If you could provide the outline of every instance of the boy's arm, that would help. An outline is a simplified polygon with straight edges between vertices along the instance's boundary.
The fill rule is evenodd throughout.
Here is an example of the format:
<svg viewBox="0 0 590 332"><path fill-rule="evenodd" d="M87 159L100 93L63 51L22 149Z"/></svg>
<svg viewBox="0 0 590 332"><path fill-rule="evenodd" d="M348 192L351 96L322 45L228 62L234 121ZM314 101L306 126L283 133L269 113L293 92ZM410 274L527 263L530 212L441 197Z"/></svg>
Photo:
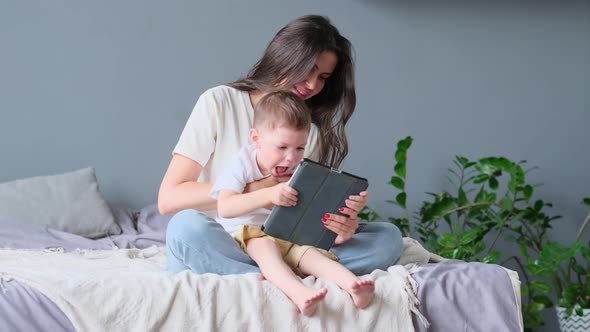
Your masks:
<svg viewBox="0 0 590 332"><path fill-rule="evenodd" d="M224 218L233 218L243 216L260 208L264 208L268 206L272 206L272 202L270 198L269 192L272 187L270 188L265 188L251 192L245 193L239 193L232 190L224 189L219 192L218 203L217 207L219 215Z"/></svg>
<svg viewBox="0 0 590 332"><path fill-rule="evenodd" d="M228 189L223 189L219 191L218 202L218 212L221 217L226 218L232 218L241 216L260 208L277 205L284 206L294 206L297 202L297 191L289 186L285 181L274 186L247 193L241 193Z"/></svg>

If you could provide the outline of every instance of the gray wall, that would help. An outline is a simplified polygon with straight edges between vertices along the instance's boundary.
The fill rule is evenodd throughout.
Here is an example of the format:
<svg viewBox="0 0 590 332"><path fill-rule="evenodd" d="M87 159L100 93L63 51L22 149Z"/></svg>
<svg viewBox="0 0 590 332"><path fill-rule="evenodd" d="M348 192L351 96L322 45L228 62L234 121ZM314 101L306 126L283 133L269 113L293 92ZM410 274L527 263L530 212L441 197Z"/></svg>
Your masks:
<svg viewBox="0 0 590 332"><path fill-rule="evenodd" d="M554 213L565 216L553 233L558 240L572 237L585 212L579 203L583 196L589 196L590 86L590 1L435 1L351 0L275 2L255 0L215 1L75 1L71 0L39 1L4 0L0 5L0 182L35 175L60 173L87 166L95 166L102 191L110 201L136 208L156 201L159 183L169 161L171 151L199 94L209 87L239 78L252 66L276 31L289 20L305 13L327 14L356 47L357 65L358 108L348 128L351 152L343 168L369 177L372 193L370 204L386 216L400 212L383 201L393 197L393 188L385 184L392 174L394 142L408 135L416 138L408 160L409 204L414 207L427 196L423 192L447 189L445 175L454 155L461 154L474 159L497 154L541 167L529 175L533 181L545 184L537 190L537 196L555 204Z"/></svg>

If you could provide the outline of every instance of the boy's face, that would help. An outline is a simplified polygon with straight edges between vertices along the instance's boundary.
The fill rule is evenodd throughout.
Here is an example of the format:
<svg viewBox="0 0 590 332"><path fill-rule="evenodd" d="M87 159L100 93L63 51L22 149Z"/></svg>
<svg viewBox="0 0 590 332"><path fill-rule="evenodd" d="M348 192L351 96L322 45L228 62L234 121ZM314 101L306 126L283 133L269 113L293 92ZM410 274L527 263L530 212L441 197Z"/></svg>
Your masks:
<svg viewBox="0 0 590 332"><path fill-rule="evenodd" d="M250 130L250 137L257 150L257 163L259 168L263 175L282 176L288 174L300 161L303 157L304 149L307 142L309 131L308 129L299 130L284 126L278 126L274 128L254 128Z"/></svg>

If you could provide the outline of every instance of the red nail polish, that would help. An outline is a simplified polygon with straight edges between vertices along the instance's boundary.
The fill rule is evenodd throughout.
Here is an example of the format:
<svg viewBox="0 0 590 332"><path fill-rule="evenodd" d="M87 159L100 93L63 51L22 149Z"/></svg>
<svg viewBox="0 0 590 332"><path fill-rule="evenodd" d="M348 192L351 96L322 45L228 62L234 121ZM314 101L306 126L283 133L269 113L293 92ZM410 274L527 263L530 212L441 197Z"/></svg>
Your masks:
<svg viewBox="0 0 590 332"><path fill-rule="evenodd" d="M344 211L344 208L339 208L339 211L342 212Z"/></svg>
<svg viewBox="0 0 590 332"><path fill-rule="evenodd" d="M322 218L322 222L325 223L327 222L327 219L326 218Z"/></svg>
<svg viewBox="0 0 590 332"><path fill-rule="evenodd" d="M328 214L327 212L325 215L326 218L329 218L330 216L329 212Z"/></svg>

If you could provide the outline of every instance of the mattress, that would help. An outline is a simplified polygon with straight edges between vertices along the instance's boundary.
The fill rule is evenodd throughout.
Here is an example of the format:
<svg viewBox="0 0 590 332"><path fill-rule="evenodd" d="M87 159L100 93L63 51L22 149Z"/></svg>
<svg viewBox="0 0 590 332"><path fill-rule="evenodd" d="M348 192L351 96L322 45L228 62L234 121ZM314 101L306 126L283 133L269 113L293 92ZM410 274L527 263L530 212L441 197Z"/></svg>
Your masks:
<svg viewBox="0 0 590 332"><path fill-rule="evenodd" d="M426 264L411 274L416 283L416 295L419 302L419 310L431 326L427 328L418 315L414 315L414 327L416 331L523 331L520 309L520 284L517 274L494 264L469 263L450 260L437 263ZM0 248L57 250L70 251L81 249L104 250L131 248L143 249L152 246L163 246L165 242L165 229L170 217L160 216L154 204L138 211L116 208L112 209L123 232L119 235L92 240L68 233L57 231L39 226L27 226L6 222L0 223ZM39 291L21 282L0 278L0 321L7 330L30 331L45 331L50 330L75 331L74 327L59 307Z"/></svg>

